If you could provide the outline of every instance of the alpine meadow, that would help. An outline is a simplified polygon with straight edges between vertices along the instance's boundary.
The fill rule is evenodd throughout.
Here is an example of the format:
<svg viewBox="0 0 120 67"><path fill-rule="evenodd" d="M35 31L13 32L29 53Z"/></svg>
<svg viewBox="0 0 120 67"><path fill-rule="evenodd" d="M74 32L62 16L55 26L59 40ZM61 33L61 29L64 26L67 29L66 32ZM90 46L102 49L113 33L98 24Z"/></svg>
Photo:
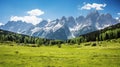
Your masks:
<svg viewBox="0 0 120 67"><path fill-rule="evenodd" d="M119 67L120 65L120 11L119 7L120 5L120 1L118 0L109 0L111 1L105 0L33 0L0 0L0 54L0 67Z"/></svg>

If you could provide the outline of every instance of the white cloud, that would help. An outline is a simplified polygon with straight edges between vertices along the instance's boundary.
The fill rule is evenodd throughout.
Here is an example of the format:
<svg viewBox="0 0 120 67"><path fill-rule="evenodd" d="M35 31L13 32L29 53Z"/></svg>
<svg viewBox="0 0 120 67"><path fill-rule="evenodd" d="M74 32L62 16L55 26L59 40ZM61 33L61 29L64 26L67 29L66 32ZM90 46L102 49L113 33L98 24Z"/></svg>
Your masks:
<svg viewBox="0 0 120 67"><path fill-rule="evenodd" d="M35 10L28 11L27 13L32 16L39 16L44 14L44 12L43 11L38 9L33 9Z"/></svg>
<svg viewBox="0 0 120 67"><path fill-rule="evenodd" d="M0 26L3 25L5 25L1 22L0 21Z"/></svg>
<svg viewBox="0 0 120 67"><path fill-rule="evenodd" d="M85 9L86 10L96 9L97 10L104 10L103 7L106 7L106 4L101 4L95 3L91 4L89 3L85 4L84 2L84 6L81 7L81 10Z"/></svg>
<svg viewBox="0 0 120 67"><path fill-rule="evenodd" d="M118 17L114 18L120 22L120 18Z"/></svg>
<svg viewBox="0 0 120 67"><path fill-rule="evenodd" d="M34 25L38 24L41 20L42 22L42 18L39 18L35 16L25 16L21 17L17 16L11 16L10 21L22 21L28 23L32 23Z"/></svg>
<svg viewBox="0 0 120 67"><path fill-rule="evenodd" d="M120 18L118 17L114 18L117 20Z"/></svg>
<svg viewBox="0 0 120 67"><path fill-rule="evenodd" d="M120 13L116 13L119 15L120 15Z"/></svg>
<svg viewBox="0 0 120 67"><path fill-rule="evenodd" d="M28 23L32 23L34 25L38 24L39 22L43 20L43 19L39 17L40 15L44 14L44 12L38 9L36 9L26 12L29 14L26 16L11 16L10 21L22 21Z"/></svg>

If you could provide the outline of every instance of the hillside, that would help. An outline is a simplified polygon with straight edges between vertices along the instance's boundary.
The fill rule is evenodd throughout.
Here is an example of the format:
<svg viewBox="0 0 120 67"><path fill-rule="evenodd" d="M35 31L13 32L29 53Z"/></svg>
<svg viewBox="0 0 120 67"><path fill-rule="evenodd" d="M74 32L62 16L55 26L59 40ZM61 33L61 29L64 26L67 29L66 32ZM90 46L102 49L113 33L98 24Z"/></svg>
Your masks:
<svg viewBox="0 0 120 67"><path fill-rule="evenodd" d="M102 41L111 39L115 39L120 38L120 23L118 23L118 24L107 27L101 30L96 31L82 35L81 35L78 37L73 39L67 40L67 43L74 43L72 44L77 43L85 42L96 41Z"/></svg>
<svg viewBox="0 0 120 67"><path fill-rule="evenodd" d="M19 43L24 43L25 45L28 44L34 44L34 46L48 45L54 45L59 43L60 44L63 42L59 40L54 40L50 39L52 40L48 39L40 38L26 35L16 33L8 31L2 30L0 28L0 42L9 41Z"/></svg>

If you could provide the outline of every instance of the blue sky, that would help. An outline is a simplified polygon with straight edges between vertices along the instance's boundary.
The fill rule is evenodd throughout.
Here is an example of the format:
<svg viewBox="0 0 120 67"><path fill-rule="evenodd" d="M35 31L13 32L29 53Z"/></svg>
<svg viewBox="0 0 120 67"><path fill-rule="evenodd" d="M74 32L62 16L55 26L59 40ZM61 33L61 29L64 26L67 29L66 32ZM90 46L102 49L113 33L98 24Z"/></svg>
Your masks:
<svg viewBox="0 0 120 67"><path fill-rule="evenodd" d="M39 15L39 18L44 19L50 19L52 20L57 18L61 18L63 16L67 16L65 17L72 16L77 17L81 15L85 15L84 16L88 13L94 10L97 10L97 6L96 8L95 6L94 8L93 3L95 4L99 4L98 5L102 4L101 8L103 9L97 11L99 11L101 13L108 13L112 14L113 17L120 17L120 7L119 3L120 5L120 0L0 0L0 23L4 23L4 24L12 18L10 17L16 17L14 16L21 17L28 16L28 11L35 10L33 9L38 9L44 12L44 14ZM88 7L91 9L80 9L84 6L89 4L91 7L92 8ZM38 19L38 16L37 17ZM36 20L36 17L35 18Z"/></svg>

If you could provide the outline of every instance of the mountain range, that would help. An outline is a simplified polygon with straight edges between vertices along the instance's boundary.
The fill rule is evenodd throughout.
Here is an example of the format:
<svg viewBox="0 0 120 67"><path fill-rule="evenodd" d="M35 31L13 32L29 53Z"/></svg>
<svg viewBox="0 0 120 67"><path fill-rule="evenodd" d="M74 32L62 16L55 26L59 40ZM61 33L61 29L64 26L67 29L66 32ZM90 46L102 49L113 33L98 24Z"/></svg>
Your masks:
<svg viewBox="0 0 120 67"><path fill-rule="evenodd" d="M9 22L4 25L0 26L0 29L6 30L22 34L24 34L32 36L41 37L39 38L55 39L64 40L74 38L81 35L91 32L102 29L109 26L116 24L120 22L119 19L115 19L111 16L112 15L108 13L106 14L101 14L97 11L92 11L94 12L90 12L87 16L80 16L76 18L72 17L73 16L67 17L63 16L61 19L57 19L49 22L46 20L41 21L40 23L36 25L32 25L32 24L20 21L7 21Z"/></svg>

